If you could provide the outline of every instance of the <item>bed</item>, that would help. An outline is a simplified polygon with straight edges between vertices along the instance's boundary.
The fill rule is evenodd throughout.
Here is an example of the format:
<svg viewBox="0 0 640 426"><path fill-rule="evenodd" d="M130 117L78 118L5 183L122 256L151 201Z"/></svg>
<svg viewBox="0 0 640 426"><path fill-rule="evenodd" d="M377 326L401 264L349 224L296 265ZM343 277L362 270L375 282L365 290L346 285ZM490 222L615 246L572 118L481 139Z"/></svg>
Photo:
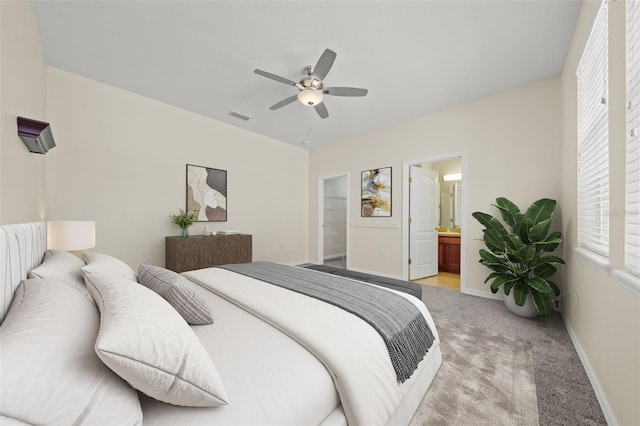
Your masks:
<svg viewBox="0 0 640 426"><path fill-rule="evenodd" d="M421 300L398 291L373 286L413 306L434 335L428 349L409 376L399 380L397 365L390 360L390 349L377 330L357 316L338 307L233 270L214 268L181 273L182 293L194 294L213 319L213 323L188 326L167 301L144 286L131 284L154 267L142 268L132 276L111 257L96 254L88 264L76 265L70 257L46 252L46 231L44 222L0 226L0 318L2 322L0 422L4 424L83 424L216 425L285 425L408 424L442 363L438 334L431 317ZM62 272L62 259L81 269L86 286L79 281L80 271ZM162 364L174 356L181 357L174 371ZM141 346L151 337L153 350ZM195 306L181 306L191 312ZM320 276L323 272L305 271ZM165 342L162 333L171 335Z"/></svg>

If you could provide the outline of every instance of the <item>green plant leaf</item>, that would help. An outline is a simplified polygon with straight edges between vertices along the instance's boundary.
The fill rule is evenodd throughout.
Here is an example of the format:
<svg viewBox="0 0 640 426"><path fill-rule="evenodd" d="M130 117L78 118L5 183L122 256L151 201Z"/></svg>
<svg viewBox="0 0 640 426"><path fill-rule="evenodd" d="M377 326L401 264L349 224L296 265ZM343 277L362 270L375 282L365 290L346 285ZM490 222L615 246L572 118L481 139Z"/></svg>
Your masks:
<svg viewBox="0 0 640 426"><path fill-rule="evenodd" d="M513 287L515 303L519 306L524 306L526 299L530 292L529 286L521 282L517 282Z"/></svg>
<svg viewBox="0 0 640 426"><path fill-rule="evenodd" d="M185 229L189 228L197 219L197 211L192 211L186 212L179 208L179 213L174 215L170 215L170 218L174 224L178 225L180 228Z"/></svg>
<svg viewBox="0 0 640 426"><path fill-rule="evenodd" d="M559 288L554 282L550 281L547 280L547 281L551 287L556 297L560 295L560 290Z"/></svg>
<svg viewBox="0 0 640 426"><path fill-rule="evenodd" d="M481 256L481 261L484 261L490 263L502 264L503 261L494 254L491 252L485 249L480 249L479 252L480 258Z"/></svg>
<svg viewBox="0 0 640 426"><path fill-rule="evenodd" d="M535 306L542 317L550 317L553 313L554 304L552 296L549 294L541 293L537 292L533 292L532 294Z"/></svg>
<svg viewBox="0 0 640 426"><path fill-rule="evenodd" d="M539 258L539 263L550 263L565 264L564 260L562 258L555 256L543 256Z"/></svg>
<svg viewBox="0 0 640 426"><path fill-rule="evenodd" d="M514 233L518 234L523 243L527 244L530 242L529 237L529 232L530 228L534 225L532 219L525 216L523 216L522 221L520 225L517 229L514 229Z"/></svg>
<svg viewBox="0 0 640 426"><path fill-rule="evenodd" d="M555 209L556 205L556 201L551 199L544 198L534 202L527 210L524 215L526 217L532 220L534 225L539 223L543 221L551 219Z"/></svg>
<svg viewBox="0 0 640 426"><path fill-rule="evenodd" d="M512 247L506 246L505 249L505 253L507 256L507 258L510 262L519 263L521 259L520 259L518 251L511 248Z"/></svg>
<svg viewBox="0 0 640 426"><path fill-rule="evenodd" d="M549 263L542 263L535 266L534 265L533 272L534 276L537 276L544 279L548 278L552 276L557 272L557 268L551 264Z"/></svg>
<svg viewBox="0 0 640 426"><path fill-rule="evenodd" d="M514 275L522 278L527 276L529 272L529 269L520 267L515 267L511 268Z"/></svg>
<svg viewBox="0 0 640 426"><path fill-rule="evenodd" d="M534 258L536 254L536 247L532 245L530 245L523 247L519 252L519 258L520 256L522 262L527 263L531 262Z"/></svg>
<svg viewBox="0 0 640 426"><path fill-rule="evenodd" d="M524 247L524 245L521 239L518 235L514 234L509 234L505 236L505 241L508 246L513 249L516 253Z"/></svg>
<svg viewBox="0 0 640 426"><path fill-rule="evenodd" d="M509 295L511 290L514 286L516 282L517 281L511 281L509 282L508 282L503 285L503 289L504 293L508 296Z"/></svg>
<svg viewBox="0 0 640 426"><path fill-rule="evenodd" d="M536 291L531 293L539 292L547 294L551 294L553 291L551 287L547 281L542 278L538 277L534 277L525 279L526 284Z"/></svg>
<svg viewBox="0 0 640 426"><path fill-rule="evenodd" d="M528 237L531 242L541 242L545 240L549 232L551 225L551 219L547 219L539 222L531 227L529 231Z"/></svg>
<svg viewBox="0 0 640 426"><path fill-rule="evenodd" d="M489 229L493 229L505 235L507 234L507 232L503 225L499 220L488 214L481 212L475 212L471 215L479 222L484 226Z"/></svg>
<svg viewBox="0 0 640 426"><path fill-rule="evenodd" d="M498 290L508 279L505 275L500 275L495 278L495 279L491 285L491 289L492 293L496 294Z"/></svg>
<svg viewBox="0 0 640 426"><path fill-rule="evenodd" d="M504 239L502 235L498 230L492 229L487 228L483 230L484 236L483 240L486 246L493 252L501 253L504 252L505 247L505 243Z"/></svg>
<svg viewBox="0 0 640 426"><path fill-rule="evenodd" d="M489 276L488 275L484 282L485 284L490 280L502 274L500 274L496 272L492 272Z"/></svg>
<svg viewBox="0 0 640 426"><path fill-rule="evenodd" d="M491 264L481 261L480 263L492 270L501 274L504 274L509 272L509 268L506 266L502 264Z"/></svg>
<svg viewBox="0 0 640 426"><path fill-rule="evenodd" d="M496 205L502 218L506 223L512 227L521 221L521 213L518 207L514 203L507 199L503 197L496 198Z"/></svg>
<svg viewBox="0 0 640 426"><path fill-rule="evenodd" d="M543 250L547 252L551 252L555 250L562 242L562 236L561 232L557 231L555 231L550 234L547 237L544 242L546 244L543 248Z"/></svg>

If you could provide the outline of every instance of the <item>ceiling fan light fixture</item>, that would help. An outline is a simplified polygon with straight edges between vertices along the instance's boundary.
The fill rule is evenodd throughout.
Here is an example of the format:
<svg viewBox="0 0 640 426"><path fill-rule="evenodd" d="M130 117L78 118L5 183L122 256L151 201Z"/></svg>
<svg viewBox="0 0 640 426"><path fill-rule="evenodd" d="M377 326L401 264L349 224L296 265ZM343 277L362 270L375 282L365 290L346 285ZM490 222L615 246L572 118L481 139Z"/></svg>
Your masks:
<svg viewBox="0 0 640 426"><path fill-rule="evenodd" d="M298 93L297 98L302 104L309 106L314 106L321 103L323 100L323 92L314 88L307 88L302 90Z"/></svg>

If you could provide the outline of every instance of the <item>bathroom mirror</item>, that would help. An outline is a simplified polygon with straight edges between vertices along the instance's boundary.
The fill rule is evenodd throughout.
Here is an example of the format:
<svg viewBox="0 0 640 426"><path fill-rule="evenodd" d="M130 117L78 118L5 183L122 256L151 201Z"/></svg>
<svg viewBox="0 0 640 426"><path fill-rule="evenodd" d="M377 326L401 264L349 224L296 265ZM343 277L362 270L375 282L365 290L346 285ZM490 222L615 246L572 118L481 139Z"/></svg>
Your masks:
<svg viewBox="0 0 640 426"><path fill-rule="evenodd" d="M459 214L458 203L461 198L462 184L459 180L456 182L441 182L440 187L440 228L456 228L461 226L461 222Z"/></svg>
<svg viewBox="0 0 640 426"><path fill-rule="evenodd" d="M463 180L461 159L457 157L449 159L430 163L428 168L437 171L439 175L439 191L440 195L439 206L439 219L438 223L440 228L460 228L462 224L460 213L459 204L462 199L462 186Z"/></svg>

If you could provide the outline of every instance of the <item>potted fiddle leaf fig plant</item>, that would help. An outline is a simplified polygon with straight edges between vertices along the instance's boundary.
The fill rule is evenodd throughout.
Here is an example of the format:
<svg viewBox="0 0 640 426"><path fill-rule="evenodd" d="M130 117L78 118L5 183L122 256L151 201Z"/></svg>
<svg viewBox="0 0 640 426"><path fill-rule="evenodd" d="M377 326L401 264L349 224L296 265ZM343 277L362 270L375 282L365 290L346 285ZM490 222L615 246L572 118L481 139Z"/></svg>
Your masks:
<svg viewBox="0 0 640 426"><path fill-rule="evenodd" d="M481 212L475 212L471 215L485 227L483 240L487 248L479 250L480 262L491 270L484 283L491 281L491 290L495 295L502 286L505 296L505 304L513 314L531 318L538 316L549 317L554 313L554 295L559 297L560 291L557 285L549 279L558 271L555 265L565 263L562 258L548 254L556 250L562 241L562 234L558 231L550 231L556 204L555 200L545 198L535 201L524 213L510 200L502 197L496 199L496 207L504 224L492 215Z"/></svg>
<svg viewBox="0 0 640 426"><path fill-rule="evenodd" d="M181 231L181 237L188 237L189 233L188 229L197 219L197 213L194 211L186 212L180 208L178 214L170 215L170 219L171 219L173 223L180 227Z"/></svg>

